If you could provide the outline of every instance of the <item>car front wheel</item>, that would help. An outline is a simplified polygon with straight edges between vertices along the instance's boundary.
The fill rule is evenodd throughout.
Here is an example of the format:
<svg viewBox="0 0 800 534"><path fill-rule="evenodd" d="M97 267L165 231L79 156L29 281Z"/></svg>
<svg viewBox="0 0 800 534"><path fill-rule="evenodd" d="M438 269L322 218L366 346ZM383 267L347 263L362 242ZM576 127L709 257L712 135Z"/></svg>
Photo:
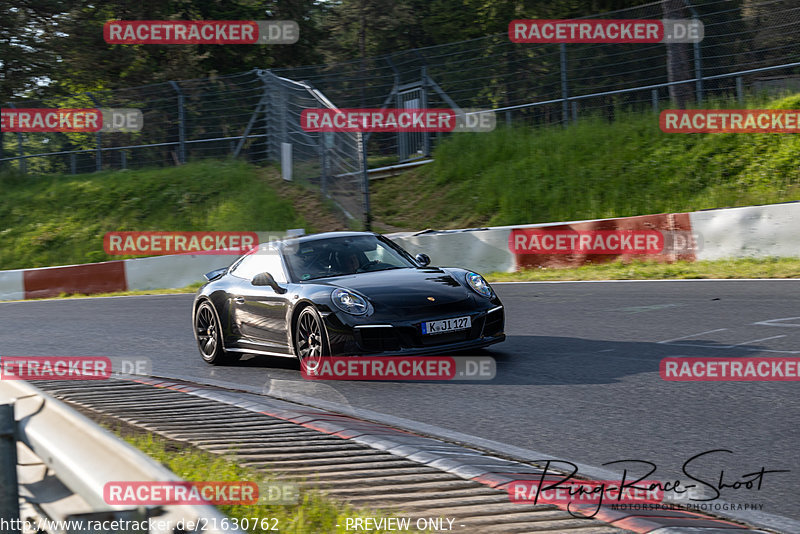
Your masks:
<svg viewBox="0 0 800 534"><path fill-rule="evenodd" d="M328 355L326 334L321 318L315 308L310 306L303 309L300 313L295 324L294 337L295 352L300 362L301 370L308 374L314 374L319 367L322 357Z"/></svg>

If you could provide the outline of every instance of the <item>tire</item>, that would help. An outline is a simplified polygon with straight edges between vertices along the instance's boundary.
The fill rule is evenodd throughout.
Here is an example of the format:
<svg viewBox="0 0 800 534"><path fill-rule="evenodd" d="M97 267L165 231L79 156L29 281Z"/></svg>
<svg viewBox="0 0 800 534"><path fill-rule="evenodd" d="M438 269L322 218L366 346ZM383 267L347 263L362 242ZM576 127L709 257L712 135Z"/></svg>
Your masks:
<svg viewBox="0 0 800 534"><path fill-rule="evenodd" d="M213 307L209 301L203 301L198 307L194 319L194 332L202 358L207 363L213 365L217 365L229 362L233 359L230 353L226 352L223 345L220 324L216 313Z"/></svg>
<svg viewBox="0 0 800 534"><path fill-rule="evenodd" d="M300 363L301 371L310 374L314 374L319 366L321 357L328 355L328 339L320 315L313 306L308 306L302 310L296 320L293 335L295 353Z"/></svg>

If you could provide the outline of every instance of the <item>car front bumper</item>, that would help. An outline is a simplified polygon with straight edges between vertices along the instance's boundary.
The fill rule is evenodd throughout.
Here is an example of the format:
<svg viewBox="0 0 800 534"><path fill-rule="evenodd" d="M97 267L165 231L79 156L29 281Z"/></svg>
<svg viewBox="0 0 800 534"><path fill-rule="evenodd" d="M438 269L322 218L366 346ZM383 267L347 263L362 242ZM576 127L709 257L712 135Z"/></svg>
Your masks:
<svg viewBox="0 0 800 534"><path fill-rule="evenodd" d="M324 318L332 355L407 355L440 354L445 352L475 349L503 341L505 337L504 330L504 309L501 304L487 310L466 312L439 316L427 317L423 320L418 318L388 322L358 322L343 313L328 313ZM439 334L422 334L421 322L451 318L459 316L471 316L471 327L464 330Z"/></svg>

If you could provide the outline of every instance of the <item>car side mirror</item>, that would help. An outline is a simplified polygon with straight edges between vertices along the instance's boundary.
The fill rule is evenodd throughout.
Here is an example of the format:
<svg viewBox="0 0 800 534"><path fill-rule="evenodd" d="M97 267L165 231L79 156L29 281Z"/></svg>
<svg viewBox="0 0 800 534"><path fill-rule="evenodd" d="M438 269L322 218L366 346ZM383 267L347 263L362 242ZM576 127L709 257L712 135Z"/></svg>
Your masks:
<svg viewBox="0 0 800 534"><path fill-rule="evenodd" d="M431 261L429 256L425 254L421 253L422 254L417 254L415 257L415 261L422 267L429 265Z"/></svg>
<svg viewBox="0 0 800 534"><path fill-rule="evenodd" d="M278 285L278 284L270 273L265 272L256 275L252 280L252 285L257 286L268 286L272 288L276 293L281 294L285 293L288 290Z"/></svg>

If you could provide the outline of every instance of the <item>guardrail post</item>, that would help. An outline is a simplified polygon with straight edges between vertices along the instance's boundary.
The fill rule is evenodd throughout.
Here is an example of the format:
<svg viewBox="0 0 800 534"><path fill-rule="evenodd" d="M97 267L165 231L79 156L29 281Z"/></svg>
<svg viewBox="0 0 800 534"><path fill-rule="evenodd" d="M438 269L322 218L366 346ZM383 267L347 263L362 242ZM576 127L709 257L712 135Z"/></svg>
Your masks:
<svg viewBox="0 0 800 534"><path fill-rule="evenodd" d="M564 125L568 124L569 120L568 114L569 110L568 97L567 70L566 49L565 43L559 44L560 58L561 84L562 98L562 121Z"/></svg>
<svg viewBox="0 0 800 534"><path fill-rule="evenodd" d="M18 148L19 160L19 166L21 173L25 174L27 171L26 160L24 157L23 138L21 132L17 132ZM10 108L15 109L16 107L14 104L9 102L8 104Z"/></svg>
<svg viewBox="0 0 800 534"><path fill-rule="evenodd" d="M2 527L3 534L16 534L20 532L19 523L20 517L17 470L17 460L16 449L17 445L16 424L14 413L14 403L0 405L0 524L5 523Z"/></svg>
<svg viewBox="0 0 800 534"><path fill-rule="evenodd" d="M179 144L179 150L178 157L181 164L186 164L185 137L185 118L184 99L184 95L177 83L174 81L169 81L170 84L176 92L178 97L178 122Z"/></svg>

